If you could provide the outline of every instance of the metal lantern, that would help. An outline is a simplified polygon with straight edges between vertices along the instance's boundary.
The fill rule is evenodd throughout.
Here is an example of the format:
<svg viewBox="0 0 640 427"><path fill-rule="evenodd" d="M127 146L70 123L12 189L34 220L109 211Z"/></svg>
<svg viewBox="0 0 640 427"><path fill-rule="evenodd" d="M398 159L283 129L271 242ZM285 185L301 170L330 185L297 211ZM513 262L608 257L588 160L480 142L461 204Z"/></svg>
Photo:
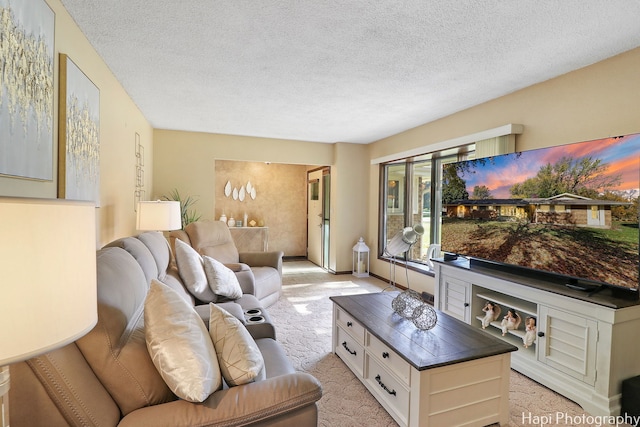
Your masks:
<svg viewBox="0 0 640 427"><path fill-rule="evenodd" d="M369 247L365 243L362 237L361 237L353 248L353 264L352 271L354 276L359 277L369 277Z"/></svg>

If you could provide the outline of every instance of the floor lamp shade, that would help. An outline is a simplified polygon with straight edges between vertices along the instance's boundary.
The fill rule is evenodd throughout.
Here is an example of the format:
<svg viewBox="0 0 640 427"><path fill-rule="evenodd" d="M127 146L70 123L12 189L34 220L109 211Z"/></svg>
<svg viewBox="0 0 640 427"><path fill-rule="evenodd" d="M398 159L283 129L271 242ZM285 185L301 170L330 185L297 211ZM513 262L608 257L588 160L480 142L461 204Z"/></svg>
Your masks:
<svg viewBox="0 0 640 427"><path fill-rule="evenodd" d="M136 226L137 230L143 231L147 230L156 231L167 231L181 229L182 226L180 201L159 201L141 201L138 205Z"/></svg>
<svg viewBox="0 0 640 427"><path fill-rule="evenodd" d="M387 245L384 250L385 255L392 256L398 256L410 249L424 233L424 228L421 224L417 224L412 227L406 227L401 230L395 235L392 238Z"/></svg>
<svg viewBox="0 0 640 427"><path fill-rule="evenodd" d="M63 200L7 198L0 197L0 261L2 268L0 307L0 367L34 357L73 342L91 330L97 322L96 253L95 203Z"/></svg>

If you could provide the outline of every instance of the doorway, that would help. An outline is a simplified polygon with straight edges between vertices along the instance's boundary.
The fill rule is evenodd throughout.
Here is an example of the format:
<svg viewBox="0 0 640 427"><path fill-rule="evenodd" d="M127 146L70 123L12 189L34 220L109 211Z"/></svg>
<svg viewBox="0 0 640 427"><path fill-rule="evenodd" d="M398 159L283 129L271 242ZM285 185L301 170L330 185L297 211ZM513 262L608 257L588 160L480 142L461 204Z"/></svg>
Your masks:
<svg viewBox="0 0 640 427"><path fill-rule="evenodd" d="M325 269L329 269L329 259L330 211L330 167L324 167L307 173L308 188L307 203L307 257L309 261Z"/></svg>

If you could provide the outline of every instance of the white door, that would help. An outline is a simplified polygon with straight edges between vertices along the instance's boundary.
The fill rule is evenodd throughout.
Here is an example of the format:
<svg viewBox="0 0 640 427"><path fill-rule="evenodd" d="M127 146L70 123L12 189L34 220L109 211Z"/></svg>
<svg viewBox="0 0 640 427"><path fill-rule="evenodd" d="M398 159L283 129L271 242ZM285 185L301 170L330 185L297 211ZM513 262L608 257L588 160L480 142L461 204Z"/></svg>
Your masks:
<svg viewBox="0 0 640 427"><path fill-rule="evenodd" d="M322 170L319 170L308 173L308 221L307 228L308 232L307 243L307 259L317 265L322 266L322 242L323 220L323 199Z"/></svg>
<svg viewBox="0 0 640 427"><path fill-rule="evenodd" d="M604 212L600 208L600 206L596 205L591 205L587 213L587 224L593 226L601 226L605 225L604 220Z"/></svg>

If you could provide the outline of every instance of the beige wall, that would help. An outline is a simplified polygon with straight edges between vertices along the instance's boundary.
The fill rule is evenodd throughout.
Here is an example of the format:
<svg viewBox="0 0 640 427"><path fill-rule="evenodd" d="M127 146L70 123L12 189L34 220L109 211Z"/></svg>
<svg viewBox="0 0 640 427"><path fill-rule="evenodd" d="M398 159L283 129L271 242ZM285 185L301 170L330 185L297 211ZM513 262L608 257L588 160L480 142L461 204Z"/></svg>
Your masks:
<svg viewBox="0 0 640 427"><path fill-rule="evenodd" d="M309 168L320 166L331 166L332 209L330 242L331 252L329 266L333 271L351 271L351 250L356 241L367 229L368 184L366 173L369 161L368 146L348 144L328 144L248 137L163 130L154 130L154 198L166 194L176 187L182 194L189 194L200 198L196 208L206 218L218 218L221 212L216 200L216 192L225 187L226 180L220 180L216 170L216 160L226 160L297 165L305 165ZM297 218L306 220L306 183L304 209Z"/></svg>
<svg viewBox="0 0 640 427"><path fill-rule="evenodd" d="M245 212L249 220L253 219L258 223L261 219L268 228L269 250L282 250L286 256L306 256L307 231L306 214L306 166L275 163L215 160L216 183L215 190L215 213L214 218L218 219L224 213L228 218L232 216L237 220L242 220ZM256 190L256 199L246 196L243 201L225 195L224 189L227 182L231 183L231 188L239 189L249 182Z"/></svg>
<svg viewBox="0 0 640 427"><path fill-rule="evenodd" d="M333 149L331 144L327 144L249 137L155 129L154 134L154 198L168 193L175 187L183 194L191 194L199 198L196 208L203 214L203 218L213 218L215 214L215 190L220 183L216 181L215 160L230 160L254 162L266 162L302 165L331 165L333 161Z"/></svg>
<svg viewBox="0 0 640 427"><path fill-rule="evenodd" d="M347 272L352 270L352 249L360 237L364 238L369 247L371 242L367 235L368 221L367 206L370 206L369 199L367 173L369 166L369 145L340 143L335 145L335 156L336 160L331 172L331 204L330 269L337 272Z"/></svg>
<svg viewBox="0 0 640 427"><path fill-rule="evenodd" d="M58 0L46 0L55 14L54 106L54 135L58 135L58 53L66 53L100 90L100 181L101 207L96 209L98 229L97 234L97 245L101 246L116 238L135 233L134 197L135 179L135 164L134 149L135 133L139 132L141 141L145 148L146 179L148 191L153 178L151 165L153 152L152 141L152 128L104 63L91 46ZM25 180L7 177L0 177L0 194L4 195L45 198L55 198L57 194L57 137L54 137L54 180L47 182Z"/></svg>
<svg viewBox="0 0 640 427"><path fill-rule="evenodd" d="M510 123L524 124L524 133L516 138L516 150L524 150L640 132L640 73L640 47L610 59L519 91L464 111L371 144L371 158L377 158L501 126ZM369 172L369 224L368 237L374 247L372 251L377 255L378 179L378 165L371 165ZM433 279L420 274L412 273L409 280L412 289L433 293ZM372 262L372 272L388 278L389 263L376 260ZM398 282L404 284L404 272L397 275Z"/></svg>

